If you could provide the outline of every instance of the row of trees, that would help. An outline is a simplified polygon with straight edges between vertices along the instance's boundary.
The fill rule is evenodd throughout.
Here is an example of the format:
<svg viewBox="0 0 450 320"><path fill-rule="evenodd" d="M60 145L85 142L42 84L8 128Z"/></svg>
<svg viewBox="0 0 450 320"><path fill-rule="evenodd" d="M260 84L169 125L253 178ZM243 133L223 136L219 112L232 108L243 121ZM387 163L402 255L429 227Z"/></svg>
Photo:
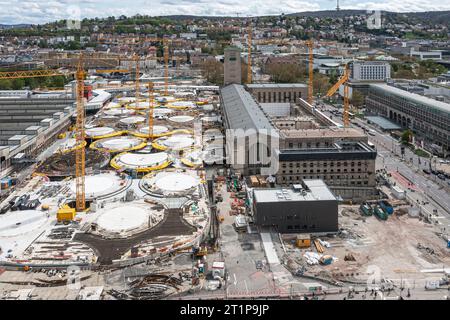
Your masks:
<svg viewBox="0 0 450 320"><path fill-rule="evenodd" d="M4 79L0 80L0 90L20 90L26 88L34 89L39 88L63 88L65 84L66 84L71 80L63 76L56 76L52 77L40 77L36 78L14 79Z"/></svg>

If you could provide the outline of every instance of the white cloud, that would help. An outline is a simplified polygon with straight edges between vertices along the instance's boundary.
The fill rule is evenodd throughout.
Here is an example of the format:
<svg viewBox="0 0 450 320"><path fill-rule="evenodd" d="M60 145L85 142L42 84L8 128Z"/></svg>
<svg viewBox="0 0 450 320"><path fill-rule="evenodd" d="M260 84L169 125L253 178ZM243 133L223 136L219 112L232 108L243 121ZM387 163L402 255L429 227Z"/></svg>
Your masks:
<svg viewBox="0 0 450 320"><path fill-rule="evenodd" d="M70 8L77 5L80 9L81 16L88 18L125 15L129 16L137 14L158 15L210 15L214 16L225 15L234 16L238 13L243 16L271 15L275 14L334 9L336 4L335 0L320 0L316 1L296 0L166 0L136 0L132 1L94 0L60 0L40 1L0 0L0 24L33 23L42 23L62 19L70 18L71 14ZM341 8L350 9L363 9L397 11L425 11L450 10L450 2L438 0L425 1L421 0L340 0Z"/></svg>

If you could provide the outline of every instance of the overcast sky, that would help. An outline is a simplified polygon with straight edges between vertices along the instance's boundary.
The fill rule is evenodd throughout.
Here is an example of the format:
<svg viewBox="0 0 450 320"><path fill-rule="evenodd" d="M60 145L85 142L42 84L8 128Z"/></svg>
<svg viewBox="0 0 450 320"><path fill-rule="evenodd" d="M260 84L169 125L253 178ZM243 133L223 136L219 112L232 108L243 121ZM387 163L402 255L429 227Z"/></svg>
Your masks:
<svg viewBox="0 0 450 320"><path fill-rule="evenodd" d="M72 19L77 16L84 18L115 16L125 15L130 16L137 14L150 15L211 15L215 16L226 15L234 16L238 13L242 16L271 15L276 14L335 9L337 0L320 0L316 1L294 0L136 0L130 1L124 0L120 1L106 0L41 0L37 1L17 0L0 0L0 24L41 23L63 19ZM450 10L450 1L446 0L340 0L340 8L345 9L362 9L373 10L377 9L401 12L416 11L427 11Z"/></svg>

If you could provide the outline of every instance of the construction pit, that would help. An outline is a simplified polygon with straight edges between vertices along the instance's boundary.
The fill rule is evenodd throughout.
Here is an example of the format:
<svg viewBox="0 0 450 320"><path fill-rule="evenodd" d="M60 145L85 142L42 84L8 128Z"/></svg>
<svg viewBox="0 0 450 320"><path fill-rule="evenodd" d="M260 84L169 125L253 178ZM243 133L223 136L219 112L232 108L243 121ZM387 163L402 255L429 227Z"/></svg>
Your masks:
<svg viewBox="0 0 450 320"><path fill-rule="evenodd" d="M62 153L55 153L44 161L37 167L36 172L46 176L53 180L60 180L75 175L75 151ZM104 169L109 165L110 159L110 153L94 150L87 150L85 156L86 172L91 172Z"/></svg>
<svg viewBox="0 0 450 320"><path fill-rule="evenodd" d="M30 195L30 199L37 199L41 203L33 210L9 211L0 217L0 262L6 270L0 277L0 283L5 288L17 288L21 278L34 287L36 295L63 299L69 297L70 292L57 294L45 289L66 281L67 275L64 270L72 266L84 268L118 269L135 265L139 266L157 260L171 261L172 256L179 260L172 267L174 273L185 273L191 266L190 258L186 260L183 252L188 252L203 242L209 231L210 218L209 199L205 184L202 159L192 155L190 159L197 164L188 170L181 160L184 150L189 150L196 145L193 133L193 120L199 117L196 103L174 93L174 96L156 97L153 110L154 124L152 129L153 135L149 140L148 113L148 101L138 101L138 110L129 107L135 102L135 97L122 97L111 102L96 114L86 117L86 142L77 146L75 139L65 140L56 153L42 162L36 175L26 184L0 204L0 208L17 196ZM86 212L77 212L73 221L57 221L58 211L65 203L74 206L76 193L75 173L75 151L82 147L86 148L86 161L85 192L87 208ZM83 284L102 285L111 288L102 277L91 271L83 271ZM191 287L189 282L181 286L176 280L172 294ZM57 281L49 274L55 270L62 277ZM48 279L43 282L42 274L38 270L48 272ZM31 273L16 272L12 270L36 270ZM10 281L9 274L14 274L15 279ZM171 277L164 280L173 283ZM196 149L202 151L201 145Z"/></svg>
<svg viewBox="0 0 450 320"><path fill-rule="evenodd" d="M146 100L138 101L133 97L121 97L109 103L95 115L86 118L86 142L79 145L73 137L63 141L57 152L42 162L26 187L13 194L4 201L26 194L39 201L40 205L33 211L10 211L0 217L0 233L2 261L20 266L65 266L73 264L80 265L112 265L139 258L151 257L198 244L209 224L208 194L203 179L201 154L191 154L189 158L196 164L190 170L181 162L183 151L196 150L202 152L201 146L197 146L193 135L193 123L197 116L197 103L184 98L193 94L178 96L175 91L174 96L155 96L153 114L155 122L152 128L153 136L149 144L148 110L149 104ZM88 211L76 213L74 221L58 222L57 211L64 204L74 205L76 192L75 172L75 150L86 147L86 172L84 187Z"/></svg>
<svg viewBox="0 0 450 320"><path fill-rule="evenodd" d="M407 212L409 206L400 206L389 217L386 221L379 220L374 216L362 217L358 206L344 205L340 208L339 218L340 230L338 234L332 237L319 236L320 242L327 244L320 247L325 251L319 252L313 242L310 248L302 249L296 248L292 239L285 239L284 244L286 251L284 255L285 263L294 274L305 266L306 270L302 274L337 285L347 284L364 287L368 281L375 273L383 279L391 281L399 286L410 287L416 286L420 287L425 286L426 281L434 277L439 277L439 272L442 272L442 266L450 264L450 256L437 227L417 217L411 217ZM333 262L326 266L309 259L307 252L313 252L313 255L329 255L333 257Z"/></svg>

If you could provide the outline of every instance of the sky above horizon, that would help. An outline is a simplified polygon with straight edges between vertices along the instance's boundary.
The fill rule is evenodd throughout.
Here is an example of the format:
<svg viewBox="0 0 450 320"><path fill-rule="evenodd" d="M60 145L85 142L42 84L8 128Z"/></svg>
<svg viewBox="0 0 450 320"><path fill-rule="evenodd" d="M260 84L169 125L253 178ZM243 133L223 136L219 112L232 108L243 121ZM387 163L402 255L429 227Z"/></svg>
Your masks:
<svg viewBox="0 0 450 320"><path fill-rule="evenodd" d="M16 0L0 0L0 24L39 24L64 19L89 18L113 16L117 17L121 15L131 16L138 14L155 16L162 15L194 15L217 16L236 16L238 12L240 17L251 16L274 15L308 11L333 10L336 6L336 0L318 0L313 2L302 0L164 0L135 0L131 1L95 0L60 0L38 1ZM435 11L450 10L450 1L430 0L340 0L340 9L382 10L400 12Z"/></svg>

